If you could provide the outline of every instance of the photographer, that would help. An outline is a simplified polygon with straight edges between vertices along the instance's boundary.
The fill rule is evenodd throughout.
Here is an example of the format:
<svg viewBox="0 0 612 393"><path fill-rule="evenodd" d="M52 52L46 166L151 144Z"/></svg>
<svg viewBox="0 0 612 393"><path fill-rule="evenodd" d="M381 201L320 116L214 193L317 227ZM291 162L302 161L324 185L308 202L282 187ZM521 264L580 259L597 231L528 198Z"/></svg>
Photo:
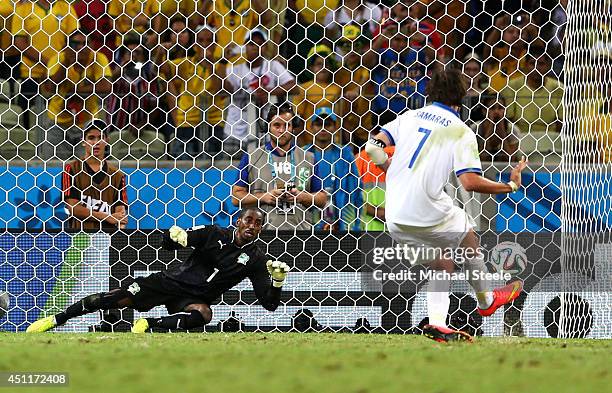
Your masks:
<svg viewBox="0 0 612 393"><path fill-rule="evenodd" d="M292 125L296 114L290 104L281 105L272 105L267 117L270 141L261 147L249 149L248 154L244 154L239 165L239 179L232 189L232 203L241 208L256 206L267 212L266 229L303 230L311 230L315 221L313 205L322 210L327 204L330 196L322 188L319 166L315 161L313 153L304 151L301 147L295 145L295 137Z"/></svg>

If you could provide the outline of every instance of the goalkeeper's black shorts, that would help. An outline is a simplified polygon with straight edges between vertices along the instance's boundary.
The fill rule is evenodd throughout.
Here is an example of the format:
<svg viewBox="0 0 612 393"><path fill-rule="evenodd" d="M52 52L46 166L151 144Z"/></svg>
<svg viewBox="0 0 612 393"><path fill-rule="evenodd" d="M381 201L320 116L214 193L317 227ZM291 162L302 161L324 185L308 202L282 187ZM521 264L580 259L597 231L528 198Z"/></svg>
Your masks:
<svg viewBox="0 0 612 393"><path fill-rule="evenodd" d="M192 296L187 294L181 295L171 282L161 273L155 273L148 276L138 278L123 285L121 289L127 291L132 301L130 308L134 309L140 312L148 311L153 308L160 305L165 305L169 314L173 314L183 311L186 306L190 304L209 304L209 302Z"/></svg>

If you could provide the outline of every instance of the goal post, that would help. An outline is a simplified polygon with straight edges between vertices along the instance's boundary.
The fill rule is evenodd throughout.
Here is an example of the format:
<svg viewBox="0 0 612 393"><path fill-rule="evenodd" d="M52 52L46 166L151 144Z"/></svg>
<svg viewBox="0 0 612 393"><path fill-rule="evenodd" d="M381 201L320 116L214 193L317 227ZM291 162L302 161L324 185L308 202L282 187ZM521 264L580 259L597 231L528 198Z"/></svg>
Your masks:
<svg viewBox="0 0 612 393"><path fill-rule="evenodd" d="M18 1L12 9L0 5L0 211L0 291L11 299L0 322L0 330L22 331L37 318L57 312L86 294L117 288L128 280L163 270L187 257L189 250L172 253L159 250L159 233L171 226L234 225L238 209L232 187L245 184L242 157L270 144L269 104L290 103L296 115L291 121L297 146L309 151L314 180L332 196L326 207L304 209L312 222L277 222L263 232L261 245L270 256L293 266L285 284L282 305L272 314L257 305L252 285L246 280L217 300L207 331L225 330L223 321L235 313L249 331L311 331L417 333L426 315L426 292L431 289L419 266L405 267L380 215L386 182L362 153L366 138L403 112L426 105L426 87L433 71L445 67L457 67L464 75L468 92L459 115L477 136L484 177L508 182L511 168L523 154L530 160L520 192L497 196L468 194L453 174L444 190L473 218L490 272L508 271L525 282L525 294L492 318L484 320L477 313L475 296L465 281L451 284L450 325L488 336L612 338L610 238L612 127L612 19L610 3L592 0L493 2L443 0L296 1L294 10L281 1L68 1L58 0L52 5L53 23L36 25L37 5ZM83 126L95 117L109 123L107 163L126 176L108 187L115 190L114 201L82 199L93 210L108 207L126 197L128 221L125 227L79 232L65 204L77 175L65 167L75 157L84 155ZM114 309L102 324L99 314L71 321L63 330L126 329L136 317L164 315L163 305L147 313ZM249 163L254 171L275 173L274 185L307 184L309 175L282 163L266 168L267 158ZM332 133L327 151L317 145L326 135ZM32 53L41 53L43 62L32 60Z"/></svg>

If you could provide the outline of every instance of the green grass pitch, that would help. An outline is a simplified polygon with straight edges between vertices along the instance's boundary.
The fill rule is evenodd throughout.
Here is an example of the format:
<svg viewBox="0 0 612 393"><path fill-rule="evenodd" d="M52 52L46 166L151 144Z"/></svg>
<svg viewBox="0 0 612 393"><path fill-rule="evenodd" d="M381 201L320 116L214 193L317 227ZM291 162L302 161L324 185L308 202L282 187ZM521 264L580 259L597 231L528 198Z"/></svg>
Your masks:
<svg viewBox="0 0 612 393"><path fill-rule="evenodd" d="M132 392L155 393L191 392L206 393L263 392L268 393L327 392L350 393L423 392L450 393L473 392L501 393L520 392L609 392L612 385L611 353L612 341L509 338L482 338L473 343L439 344L419 336L327 334L226 334L220 333L198 334L146 334L142 335L97 333L81 334L48 333L35 335L4 333L0 335L0 371L61 371L70 373L70 382L67 388L0 388L0 392L54 392L115 393Z"/></svg>

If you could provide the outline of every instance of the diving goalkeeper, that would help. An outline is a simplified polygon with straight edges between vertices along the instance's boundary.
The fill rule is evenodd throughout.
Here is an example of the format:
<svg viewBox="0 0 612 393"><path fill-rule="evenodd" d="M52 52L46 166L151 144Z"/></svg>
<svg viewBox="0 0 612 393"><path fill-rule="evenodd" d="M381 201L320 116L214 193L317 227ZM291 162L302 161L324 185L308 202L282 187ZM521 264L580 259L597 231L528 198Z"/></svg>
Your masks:
<svg viewBox="0 0 612 393"><path fill-rule="evenodd" d="M169 250L177 250L183 247L193 247L194 251L185 263L174 265L164 271L136 279L120 288L104 293L98 293L85 297L58 314L35 321L27 328L27 332L35 333L47 331L63 324L72 318L99 310L128 307L143 312L164 304L170 314L160 318L148 318L135 321L131 332L144 333L151 328L174 329L191 329L203 326L212 320L212 312L210 306L214 300L246 278L251 281L258 301L266 310L273 311L279 306L282 285L290 267L283 262L269 260L255 243L265 223L265 214L257 208L246 208L241 211L236 230L225 229L214 226L195 227L186 231L174 225L163 237L162 248Z"/></svg>

